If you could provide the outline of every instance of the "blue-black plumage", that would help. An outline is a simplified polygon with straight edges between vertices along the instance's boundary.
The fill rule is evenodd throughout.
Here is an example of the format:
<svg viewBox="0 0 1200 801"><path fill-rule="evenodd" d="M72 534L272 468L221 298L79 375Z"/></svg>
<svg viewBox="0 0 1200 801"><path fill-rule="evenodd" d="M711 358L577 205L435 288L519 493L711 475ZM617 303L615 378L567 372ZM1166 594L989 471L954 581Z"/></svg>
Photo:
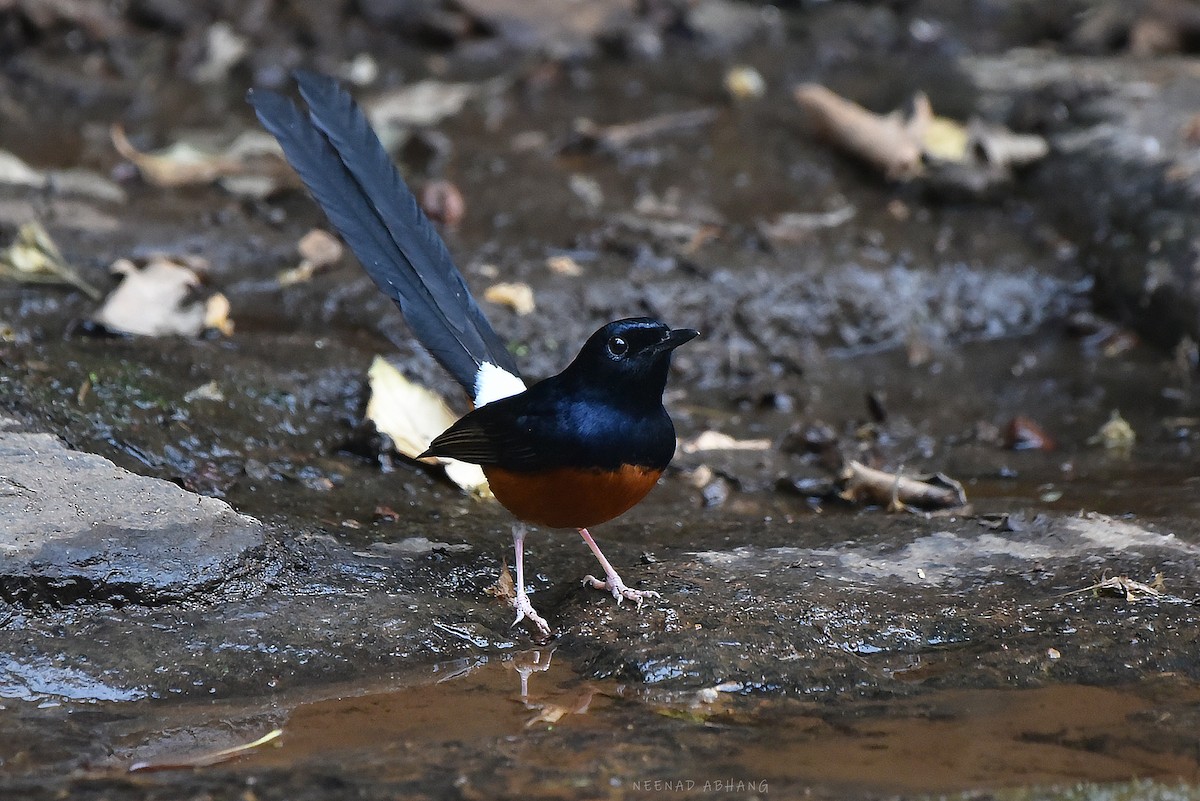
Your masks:
<svg viewBox="0 0 1200 801"><path fill-rule="evenodd" d="M309 111L306 116L289 100L272 91L252 90L247 96L262 124L280 143L287 158L378 287L396 302L417 338L474 398L480 367L489 362L515 377L520 375L513 358L476 303L438 233L399 174L358 105L332 78L300 70L294 74Z"/></svg>
<svg viewBox="0 0 1200 801"><path fill-rule="evenodd" d="M517 472L530 472L565 467L615 471L627 465L662 470L671 462L676 442L674 426L662 403L672 350L698 335L693 329L673 329L651 318L632 318L608 323L592 335L569 366L560 373L533 385L526 391L473 410L433 441L425 455L447 457Z"/></svg>
<svg viewBox="0 0 1200 801"><path fill-rule="evenodd" d="M331 78L300 71L295 76L309 113L274 92L253 89L247 96L264 127L277 137L287 158L379 288L396 302L417 338L470 394L476 407L432 442L426 454L482 464L496 497L520 520L555 527L575 527L603 567L605 580L587 576L584 583L611 593L617 601L659 597L657 592L627 588L586 529L623 513L648 494L674 455L675 431L662 400L673 350L699 334L692 329L673 329L651 318L631 318L608 323L589 338L574 361L559 374L526 389L512 357L469 292L446 247L398 173L361 110ZM532 608L524 582L523 554L524 526L514 527L517 622L528 617L544 637L551 635L548 623Z"/></svg>

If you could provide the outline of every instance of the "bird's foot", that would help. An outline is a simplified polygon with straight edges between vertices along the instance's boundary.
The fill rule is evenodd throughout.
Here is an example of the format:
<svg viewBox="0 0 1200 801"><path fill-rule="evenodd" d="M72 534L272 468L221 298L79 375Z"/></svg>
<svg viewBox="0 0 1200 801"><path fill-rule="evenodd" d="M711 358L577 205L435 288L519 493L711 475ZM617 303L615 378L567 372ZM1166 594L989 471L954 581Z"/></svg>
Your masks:
<svg viewBox="0 0 1200 801"><path fill-rule="evenodd" d="M546 620L534 610L527 594L520 591L512 601L517 614L512 626L514 627L526 618L536 627L542 637L547 639L551 638L551 630Z"/></svg>
<svg viewBox="0 0 1200 801"><path fill-rule="evenodd" d="M645 599L661 597L660 593L650 590L637 590L627 587L619 576L615 572L609 574L605 580L601 580L591 575L587 575L583 580L583 584L592 588L609 592L616 600L619 605L625 600L635 601L639 608Z"/></svg>

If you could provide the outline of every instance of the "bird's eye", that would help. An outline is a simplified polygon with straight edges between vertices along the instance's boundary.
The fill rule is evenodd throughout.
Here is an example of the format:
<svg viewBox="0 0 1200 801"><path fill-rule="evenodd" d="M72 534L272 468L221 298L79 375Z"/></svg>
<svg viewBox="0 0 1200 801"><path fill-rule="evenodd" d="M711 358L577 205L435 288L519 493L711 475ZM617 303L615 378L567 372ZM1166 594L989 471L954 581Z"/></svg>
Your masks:
<svg viewBox="0 0 1200 801"><path fill-rule="evenodd" d="M607 346L609 353L618 358L623 357L628 351L629 346L626 340L619 336L614 336L608 341Z"/></svg>

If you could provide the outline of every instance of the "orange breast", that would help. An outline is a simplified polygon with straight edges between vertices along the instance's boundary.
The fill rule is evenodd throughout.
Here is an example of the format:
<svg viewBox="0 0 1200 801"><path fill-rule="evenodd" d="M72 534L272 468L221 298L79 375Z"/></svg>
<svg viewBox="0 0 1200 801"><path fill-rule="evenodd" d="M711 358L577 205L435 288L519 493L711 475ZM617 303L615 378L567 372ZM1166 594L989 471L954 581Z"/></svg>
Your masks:
<svg viewBox="0 0 1200 801"><path fill-rule="evenodd" d="M483 468L494 496L520 520L550 527L573 528L587 528L615 518L639 502L656 483L663 471L649 468L626 465L616 471L563 468L529 473L509 471L489 466Z"/></svg>

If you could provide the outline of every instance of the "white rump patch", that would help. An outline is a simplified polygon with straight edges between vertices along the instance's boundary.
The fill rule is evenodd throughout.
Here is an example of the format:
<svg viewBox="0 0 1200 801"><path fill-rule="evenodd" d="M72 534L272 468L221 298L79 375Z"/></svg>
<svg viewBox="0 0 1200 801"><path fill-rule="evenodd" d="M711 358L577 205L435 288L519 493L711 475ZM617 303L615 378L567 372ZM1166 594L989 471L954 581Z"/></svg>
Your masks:
<svg viewBox="0 0 1200 801"><path fill-rule="evenodd" d="M526 387L521 379L496 365L486 362L480 366L475 378L474 395L474 405L478 408L494 401L515 395L525 391Z"/></svg>

